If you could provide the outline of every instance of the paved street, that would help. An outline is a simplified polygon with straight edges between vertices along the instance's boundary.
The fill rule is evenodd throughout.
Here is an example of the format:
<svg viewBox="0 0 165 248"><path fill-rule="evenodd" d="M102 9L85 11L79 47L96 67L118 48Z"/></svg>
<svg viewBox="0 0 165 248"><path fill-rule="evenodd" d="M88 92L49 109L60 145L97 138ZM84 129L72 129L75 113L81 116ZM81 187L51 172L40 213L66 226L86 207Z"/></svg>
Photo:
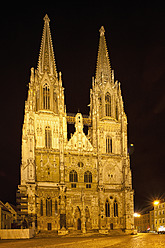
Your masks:
<svg viewBox="0 0 165 248"><path fill-rule="evenodd" d="M165 246L165 235L151 234L139 234L137 235L133 235L117 236L113 237L109 236L105 237L101 236L94 235L96 236L84 237L83 236L77 237L67 237L45 238L36 238L28 240L14 240L16 241L8 240L10 241L4 240L0 240L0 248L32 248L30 247L37 248L57 248L55 247L63 248L67 247L72 248L110 248L108 247L117 248L144 248L142 247L149 248L164 248Z"/></svg>

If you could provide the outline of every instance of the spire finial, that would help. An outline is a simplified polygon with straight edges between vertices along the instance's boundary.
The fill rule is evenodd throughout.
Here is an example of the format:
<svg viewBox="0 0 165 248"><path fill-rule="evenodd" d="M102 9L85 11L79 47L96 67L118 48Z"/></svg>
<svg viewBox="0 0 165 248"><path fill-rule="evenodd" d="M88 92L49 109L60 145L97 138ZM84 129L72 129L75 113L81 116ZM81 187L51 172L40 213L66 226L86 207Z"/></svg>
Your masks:
<svg viewBox="0 0 165 248"><path fill-rule="evenodd" d="M104 26L101 26L100 31L99 29L100 35L101 36L103 36L105 32Z"/></svg>
<svg viewBox="0 0 165 248"><path fill-rule="evenodd" d="M49 23L50 21L50 20L47 14L46 14L44 18L43 19L44 21Z"/></svg>

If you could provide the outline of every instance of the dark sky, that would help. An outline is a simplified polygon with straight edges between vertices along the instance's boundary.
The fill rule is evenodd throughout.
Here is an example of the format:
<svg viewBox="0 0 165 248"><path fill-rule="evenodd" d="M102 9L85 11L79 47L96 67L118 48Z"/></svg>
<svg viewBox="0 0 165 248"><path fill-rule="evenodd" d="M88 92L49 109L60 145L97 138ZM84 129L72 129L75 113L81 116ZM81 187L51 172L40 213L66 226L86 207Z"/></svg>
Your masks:
<svg viewBox="0 0 165 248"><path fill-rule="evenodd" d="M152 204L152 200L157 197L165 197L165 144L164 140L165 136L165 5L163 1L156 1L152 5L151 1L103 1L98 3L79 1L76 5L70 1L58 3L55 1L50 4L29 4L22 3L22 7L14 2L11 6L4 5L1 9L0 21L1 25L0 46L0 57L1 95L0 99L1 109L0 135L1 139L0 146L0 200L15 203L15 193L19 180L19 174L21 158L21 133L24 111L24 104L27 94L31 67L37 67L37 63L41 40L43 25L43 18L47 12L49 17L57 67L57 71L62 71L63 83L65 90L65 102L67 106L67 112L75 113L79 110L84 114L88 114L89 92L91 85L91 79L95 74L95 70L99 37L99 29L103 25L106 31L106 39L112 68L115 72L115 78L121 82L122 91L126 113L128 117L128 143L134 143L134 151L131 156L131 167L133 175L133 187L135 191L135 209L139 211L144 206Z"/></svg>

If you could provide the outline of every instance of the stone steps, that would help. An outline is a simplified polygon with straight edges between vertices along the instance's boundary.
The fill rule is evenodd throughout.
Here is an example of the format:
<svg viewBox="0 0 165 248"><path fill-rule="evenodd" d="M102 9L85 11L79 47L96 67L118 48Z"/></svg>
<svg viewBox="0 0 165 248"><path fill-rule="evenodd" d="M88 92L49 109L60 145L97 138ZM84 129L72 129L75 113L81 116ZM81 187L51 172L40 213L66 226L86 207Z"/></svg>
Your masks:
<svg viewBox="0 0 165 248"><path fill-rule="evenodd" d="M105 236L105 234L114 236L123 235L124 235L124 232L123 231L118 229L119 230L107 230L107 232L105 233L99 233L99 231L97 230L91 230L87 231L84 235L81 230L69 230L67 235L66 233L66 236L82 236L80 235L86 236L99 235L104 234ZM58 231L54 231L50 230L52 231L40 231L40 232L36 234L35 238L44 238L57 237L59 236Z"/></svg>
<svg viewBox="0 0 165 248"><path fill-rule="evenodd" d="M42 238L57 237L58 236L58 232L56 231L40 231L40 232L36 234L35 238Z"/></svg>

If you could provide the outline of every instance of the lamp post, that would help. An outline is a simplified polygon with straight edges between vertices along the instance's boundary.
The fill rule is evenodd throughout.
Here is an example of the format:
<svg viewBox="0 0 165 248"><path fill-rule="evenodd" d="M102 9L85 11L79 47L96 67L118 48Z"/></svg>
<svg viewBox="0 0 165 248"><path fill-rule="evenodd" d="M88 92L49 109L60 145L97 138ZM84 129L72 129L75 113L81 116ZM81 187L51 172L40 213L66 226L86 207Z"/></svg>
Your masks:
<svg viewBox="0 0 165 248"><path fill-rule="evenodd" d="M135 224L135 228L137 231L135 232L139 231L137 229L139 229L137 224L139 223L136 223L137 220L136 218L140 218L142 216L138 213L134 213L134 217L136 221L135 220L136 226Z"/></svg>
<svg viewBox="0 0 165 248"><path fill-rule="evenodd" d="M155 208L159 205L160 201L159 200L155 200L153 203L154 207L154 230L155 228L157 232L157 220L158 222L157 218L155 221L155 215L156 211L155 213ZM158 215L156 215L156 216L157 216Z"/></svg>

